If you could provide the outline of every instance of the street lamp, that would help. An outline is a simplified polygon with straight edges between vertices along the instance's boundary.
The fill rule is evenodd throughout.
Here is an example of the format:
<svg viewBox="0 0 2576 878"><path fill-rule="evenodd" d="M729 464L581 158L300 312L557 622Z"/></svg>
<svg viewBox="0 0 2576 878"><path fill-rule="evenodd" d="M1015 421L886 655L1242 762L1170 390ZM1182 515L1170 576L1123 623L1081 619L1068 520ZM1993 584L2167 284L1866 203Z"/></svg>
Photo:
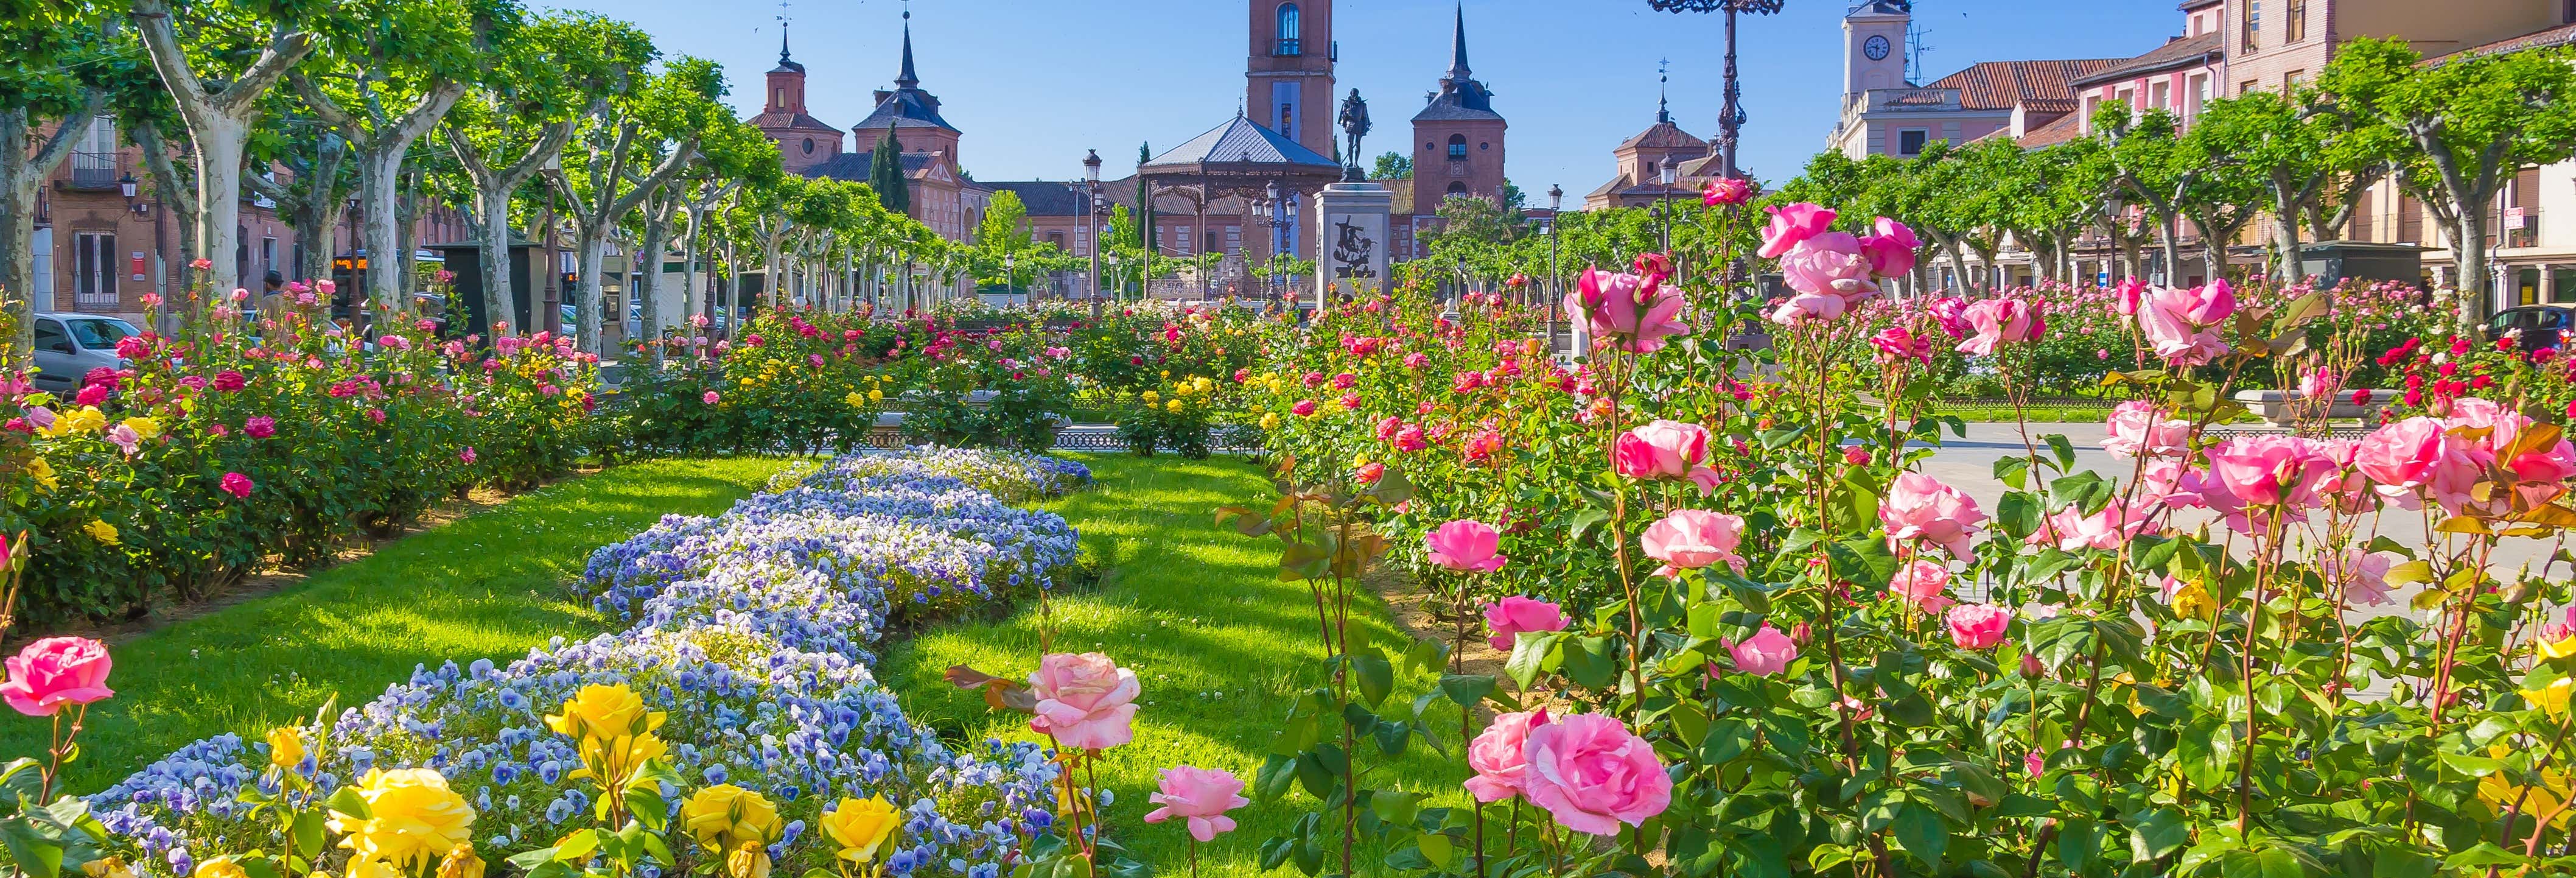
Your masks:
<svg viewBox="0 0 2576 878"><path fill-rule="evenodd" d="M1669 257L1671 248L1669 235L1672 215L1671 195L1677 179L1678 162L1672 154L1665 154L1657 166L1662 199L1659 204L1658 218L1660 222L1660 239L1662 251Z"/></svg>
<svg viewBox="0 0 2576 878"><path fill-rule="evenodd" d="M1547 229L1550 243L1550 264L1545 326L1548 334L1549 352L1553 355L1555 348L1555 323L1557 311L1562 301L1559 283L1558 249L1559 245L1558 228L1561 222L1562 201L1564 193L1560 185L1552 184L1548 192L1550 215Z"/></svg>
<svg viewBox="0 0 2576 878"><path fill-rule="evenodd" d="M1103 162L1094 149L1089 151L1083 162L1085 170L1085 188L1089 201L1088 222L1091 227L1088 246L1091 262L1091 295L1094 318L1098 319L1102 306L1100 285L1101 253L1104 243L1099 220L1103 206L1103 200L1100 172Z"/></svg>

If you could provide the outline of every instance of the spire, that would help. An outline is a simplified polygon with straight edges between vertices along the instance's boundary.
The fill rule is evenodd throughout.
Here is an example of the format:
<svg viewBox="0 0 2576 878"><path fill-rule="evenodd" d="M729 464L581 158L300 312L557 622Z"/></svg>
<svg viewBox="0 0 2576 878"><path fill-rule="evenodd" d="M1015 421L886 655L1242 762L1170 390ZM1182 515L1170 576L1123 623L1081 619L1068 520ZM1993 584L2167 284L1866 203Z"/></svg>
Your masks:
<svg viewBox="0 0 2576 878"><path fill-rule="evenodd" d="M1468 60L1466 37L1464 33L1463 0L1459 0L1456 7L1456 16L1453 34L1453 60L1449 75L1452 80L1463 82L1471 77Z"/></svg>
<svg viewBox="0 0 2576 878"><path fill-rule="evenodd" d="M1670 123L1671 119L1668 109L1668 60L1659 62L1659 91L1657 121L1661 123Z"/></svg>
<svg viewBox="0 0 2576 878"><path fill-rule="evenodd" d="M788 23L782 18L781 23L781 39L780 62L782 66L792 63L789 50L788 33Z"/></svg>
<svg viewBox="0 0 2576 878"><path fill-rule="evenodd" d="M903 44L901 70L894 84L900 89L910 89L916 87L919 81L915 67L913 50L909 29L910 14L908 8L903 13Z"/></svg>

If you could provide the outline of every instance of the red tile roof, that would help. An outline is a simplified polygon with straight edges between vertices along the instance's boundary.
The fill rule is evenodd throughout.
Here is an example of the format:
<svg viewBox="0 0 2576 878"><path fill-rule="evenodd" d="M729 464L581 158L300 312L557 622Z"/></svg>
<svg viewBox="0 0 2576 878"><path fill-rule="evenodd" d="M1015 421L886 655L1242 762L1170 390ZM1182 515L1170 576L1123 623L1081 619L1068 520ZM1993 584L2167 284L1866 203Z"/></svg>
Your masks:
<svg viewBox="0 0 2576 878"><path fill-rule="evenodd" d="M1684 149L1708 149L1709 143L1691 134L1670 121L1659 121L1647 129L1621 143L1618 149L1643 148Z"/></svg>
<svg viewBox="0 0 2576 878"><path fill-rule="evenodd" d="M2566 24L2471 48L2430 60L2430 63L2438 63L2452 59L2508 53L2532 49L2564 46L2576 42L2576 24Z"/></svg>
<svg viewBox="0 0 2576 878"><path fill-rule="evenodd" d="M2140 76L2163 70L2214 63L2223 55L2223 35L2213 31L2194 37L2178 37L2149 52L2107 67L2100 71L2072 80L2078 86Z"/></svg>
<svg viewBox="0 0 2576 878"><path fill-rule="evenodd" d="M2060 144L2082 138L2081 113L2068 113L2047 124L2031 130L2015 141L2025 149L2033 149Z"/></svg>
<svg viewBox="0 0 2576 878"><path fill-rule="evenodd" d="M2067 113L2077 109L2077 97L2072 82L2130 59L2068 59L1982 62L1924 86L1933 89L1959 88L1963 108L1974 110L2007 110L2017 106L2040 112Z"/></svg>
<svg viewBox="0 0 2576 878"><path fill-rule="evenodd" d="M753 127L764 129L783 129L822 132L838 135L841 131L805 113L774 112L755 115L745 121Z"/></svg>

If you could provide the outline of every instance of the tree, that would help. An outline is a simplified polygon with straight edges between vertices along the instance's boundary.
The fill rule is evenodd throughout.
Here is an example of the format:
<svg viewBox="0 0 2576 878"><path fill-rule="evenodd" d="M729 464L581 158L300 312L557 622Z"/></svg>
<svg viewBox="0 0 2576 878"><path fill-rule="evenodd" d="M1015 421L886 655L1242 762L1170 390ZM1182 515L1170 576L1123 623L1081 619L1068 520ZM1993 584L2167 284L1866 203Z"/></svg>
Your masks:
<svg viewBox="0 0 2576 878"><path fill-rule="evenodd" d="M30 15L0 20L0 32L12 47L10 57L0 61L0 294L5 294L16 332L7 342L10 350L22 355L32 348L33 307L42 291L33 289L33 231L37 194L45 179L64 161L106 106L106 91L71 74L87 65L69 62L98 60L106 47L97 22L83 22L66 16ZM50 136L37 136L44 120L59 120Z"/></svg>
<svg viewBox="0 0 2576 878"><path fill-rule="evenodd" d="M298 15L271 19L259 13L269 11L294 12L308 5L258 3L242 0L187 4L186 21L169 0L132 0L131 15L153 64L187 126L196 167L200 252L214 256L211 281L217 292L241 286L240 263L231 257L239 247L241 184L247 142L262 111L261 97L318 46L316 38Z"/></svg>
<svg viewBox="0 0 2576 878"><path fill-rule="evenodd" d="M538 171L555 162L580 121L603 111L609 97L620 92L651 61L655 51L649 37L635 27L588 13L549 13L512 32L508 40L496 46L485 76L440 126L447 142L472 183L482 241L485 314L495 333L518 313L516 293L508 281L512 198Z"/></svg>
<svg viewBox="0 0 2576 878"><path fill-rule="evenodd" d="M320 53L288 77L310 112L343 139L356 166L361 247L367 255L366 294L380 313L389 313L405 303L410 251L400 245L398 197L402 168L412 144L429 133L463 95L494 43L507 42L524 14L513 0L377 0L345 7L331 22L363 22L363 26L329 29Z"/></svg>
<svg viewBox="0 0 2576 878"><path fill-rule="evenodd" d="M1034 261L1025 266L1018 264L1022 257L1034 257L1033 234L1026 222L1027 210L1014 191L1002 190L995 194L975 230L972 245L978 281L999 276L1004 284L1015 289L1019 287L1023 269L1035 267Z"/></svg>
<svg viewBox="0 0 2576 878"><path fill-rule="evenodd" d="M698 156L702 132L727 131L736 124L719 101L726 91L721 69L711 61L683 56L629 90L611 96L580 130L573 158L547 177L570 204L567 213L574 225L581 283L576 291L577 341L586 351L598 351L602 316L598 281L609 235L655 191L667 184ZM774 145L769 154L776 165Z"/></svg>
<svg viewBox="0 0 2576 878"><path fill-rule="evenodd" d="M1375 160L1375 165L1370 177L1377 180L1408 179L1413 176L1413 164L1409 157L1401 153L1390 151L1378 156Z"/></svg>
<svg viewBox="0 0 2576 878"><path fill-rule="evenodd" d="M2195 168L2179 155L2183 151L2174 116L2159 108L2133 116L2127 104L2115 100L2099 106L2094 117L2111 147L2109 153L2114 177L2121 189L2156 219L2167 283L2178 283L2180 252L2178 238L2184 191Z"/></svg>
<svg viewBox="0 0 2576 878"><path fill-rule="evenodd" d="M882 207L893 213L909 214L910 198L908 180L901 163L901 148L894 126L889 126L871 154L870 163L869 185L876 193Z"/></svg>
<svg viewBox="0 0 2576 878"><path fill-rule="evenodd" d="M2444 59L2428 66L2406 42L2362 38L2344 46L2318 79L2333 109L2359 124L2383 127L2402 136L2411 149L2405 178L2448 230L2457 283L2474 312L2461 317L2473 321L2488 306L2488 212L2506 182L2520 169L2568 159L2576 144L2576 71L2570 68L2570 53L2558 48Z"/></svg>

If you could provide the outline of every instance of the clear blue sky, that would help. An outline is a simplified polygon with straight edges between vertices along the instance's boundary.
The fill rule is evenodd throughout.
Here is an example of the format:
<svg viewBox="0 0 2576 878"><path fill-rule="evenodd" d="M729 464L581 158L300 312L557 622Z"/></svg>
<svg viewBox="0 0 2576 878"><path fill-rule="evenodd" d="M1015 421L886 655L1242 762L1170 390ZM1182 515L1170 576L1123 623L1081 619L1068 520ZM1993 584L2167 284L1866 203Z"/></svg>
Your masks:
<svg viewBox="0 0 2576 878"><path fill-rule="evenodd" d="M922 86L942 99L944 116L963 131L962 165L982 180L1077 178L1085 149L1098 148L1114 176L1142 142L1171 147L1231 117L1243 92L1246 4L1241 0L916 0L911 9ZM1510 122L1508 176L1532 196L1560 183L1573 199L1609 179L1612 147L1653 121L1658 59L1670 59L1673 114L1692 133L1712 137L1722 96L1723 37L1719 16L1653 12L1644 0L1466 0L1471 63ZM1977 61L2042 58L2125 57L2145 52L2181 31L2175 0L1916 0L1929 77L1944 75ZM1838 110L1843 0L1788 0L1784 13L1744 19L1740 46L1749 114L1742 162L1766 180L1786 180L1822 145ZM1403 145L1406 122L1447 66L1452 0L1342 0L1335 9L1339 89L1360 88L1379 124L1363 149L1372 155ZM898 69L899 0L803 0L792 5L795 58L809 69L809 110L826 122L845 129L872 108L871 90L885 86ZM588 8L637 23L669 53L707 57L724 65L745 116L759 110L763 73L776 64L776 0L543 0L547 5Z"/></svg>

